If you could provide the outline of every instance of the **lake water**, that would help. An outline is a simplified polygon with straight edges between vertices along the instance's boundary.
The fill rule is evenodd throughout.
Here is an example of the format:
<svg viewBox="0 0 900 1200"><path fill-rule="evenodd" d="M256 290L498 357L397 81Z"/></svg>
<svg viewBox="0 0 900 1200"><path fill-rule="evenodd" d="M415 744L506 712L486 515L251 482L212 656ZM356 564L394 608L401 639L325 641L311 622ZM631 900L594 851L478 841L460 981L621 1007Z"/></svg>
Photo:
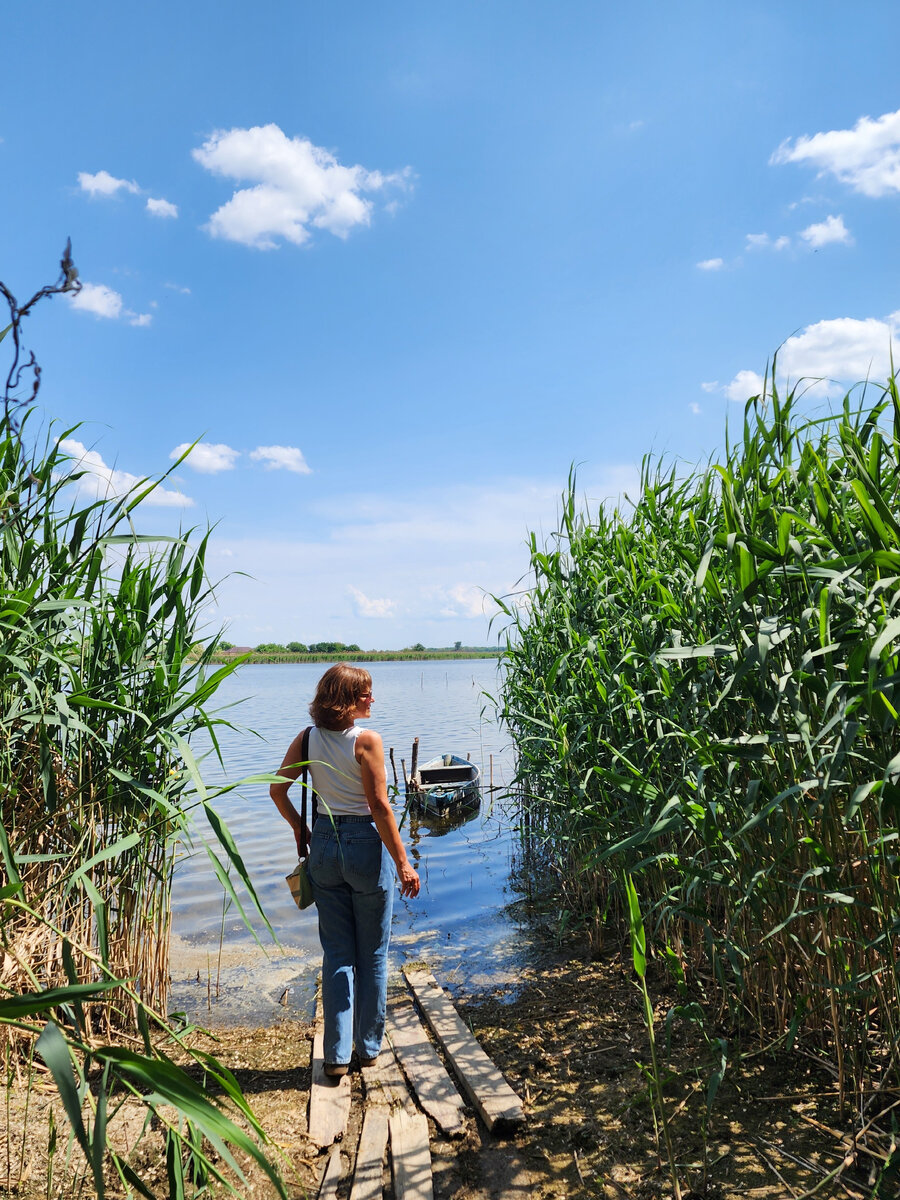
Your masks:
<svg viewBox="0 0 900 1200"><path fill-rule="evenodd" d="M408 813L401 830L423 885L417 900L395 897L391 964L396 969L405 961L426 961L455 992L513 983L528 938L508 914L510 865L516 842L504 789L512 777L513 753L496 726L486 693L496 695L499 669L495 659L373 663L373 727L382 734L386 751L393 746L400 780L398 819L403 815L401 756L409 766L413 737L420 737L419 763L446 752L468 755L481 766L484 792L481 809L458 827L427 826ZM179 857L174 883L170 1007L204 1023L263 1023L279 1015L308 1013L320 960L315 908L296 910L283 877L296 863L293 833L274 808L265 785L244 785L213 804L227 822L280 945L276 946L258 918L253 922L261 948L231 905L223 909L223 894L203 845L209 833L198 827L193 849ZM225 775L212 755L204 759L204 776L209 787L277 769L290 742L308 722L307 707L326 665L320 664L245 665L218 690L214 708L239 728L222 728L218 735L225 764ZM488 792L492 759L494 794Z"/></svg>

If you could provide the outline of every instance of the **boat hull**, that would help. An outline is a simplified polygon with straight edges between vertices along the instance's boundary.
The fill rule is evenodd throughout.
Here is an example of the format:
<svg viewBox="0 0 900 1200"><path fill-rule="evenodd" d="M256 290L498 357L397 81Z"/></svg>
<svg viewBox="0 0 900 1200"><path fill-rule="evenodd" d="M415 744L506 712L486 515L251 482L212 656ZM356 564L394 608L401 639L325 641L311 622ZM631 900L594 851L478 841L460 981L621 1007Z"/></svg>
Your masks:
<svg viewBox="0 0 900 1200"><path fill-rule="evenodd" d="M420 812L441 815L456 809L476 807L480 802L480 771L476 765L454 754L446 754L422 765L410 785L410 799Z"/></svg>

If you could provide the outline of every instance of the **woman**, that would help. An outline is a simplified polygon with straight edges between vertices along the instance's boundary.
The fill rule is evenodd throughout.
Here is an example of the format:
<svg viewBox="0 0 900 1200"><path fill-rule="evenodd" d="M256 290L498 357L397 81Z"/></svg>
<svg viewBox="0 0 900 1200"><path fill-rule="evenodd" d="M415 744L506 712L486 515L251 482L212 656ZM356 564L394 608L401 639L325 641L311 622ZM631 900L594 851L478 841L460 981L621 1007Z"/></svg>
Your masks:
<svg viewBox="0 0 900 1200"><path fill-rule="evenodd" d="M336 1078L347 1073L354 1044L362 1066L373 1066L380 1052L385 1022L388 948L393 897L392 858L404 896L418 896L419 878L409 861L388 799L382 739L375 731L358 727L354 722L369 718L373 699L370 674L364 670L341 662L328 670L319 681L309 712L314 723L310 731L308 754L312 786L318 798L318 815L310 838L308 870L317 907L323 958L322 986L325 1073ZM292 741L278 774L286 781L269 788L274 803L294 830L299 856L305 856L300 817L287 792L301 770L303 732Z"/></svg>

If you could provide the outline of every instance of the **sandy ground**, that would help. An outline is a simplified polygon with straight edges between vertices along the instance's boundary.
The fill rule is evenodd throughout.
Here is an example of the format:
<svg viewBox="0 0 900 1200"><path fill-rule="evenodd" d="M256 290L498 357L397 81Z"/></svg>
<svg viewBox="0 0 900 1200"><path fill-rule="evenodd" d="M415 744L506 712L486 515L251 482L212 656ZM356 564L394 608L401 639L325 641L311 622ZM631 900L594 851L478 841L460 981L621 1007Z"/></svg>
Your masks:
<svg viewBox="0 0 900 1200"><path fill-rule="evenodd" d="M661 1198L673 1195L668 1168L657 1148L657 1123L642 1065L650 1062L639 993L620 954L592 962L575 942L563 947L550 946L513 981L491 991L457 999L461 1013L524 1102L527 1124L514 1138L498 1139L483 1131L472 1116L464 1139L449 1142L431 1127L435 1200L505 1200L560 1197ZM756 1054L731 1067L704 1135L706 1083L712 1059L708 1048L688 1024L675 1021L665 1099L684 1196L731 1200L741 1197L781 1200L802 1195L818 1185L816 1197L871 1197L877 1158L857 1151L837 1181L826 1178L849 1153L848 1122L838 1114L833 1073L827 1062L802 1055ZM232 1069L280 1154L291 1197L315 1195L325 1158L305 1137L312 1027L307 1021L280 1015L261 1028L226 1027L199 1041ZM50 1081L41 1080L28 1098L23 1087L8 1092L0 1110L0 1193L24 1198L92 1196L91 1187L74 1188L58 1151L49 1187L47 1177L47 1139L51 1110L61 1128L65 1123ZM160 1139L150 1130L135 1150L134 1165L158 1195L167 1195ZM143 1120L136 1103L128 1102L112 1124L112 1137L123 1150L137 1139ZM360 1127L361 1077L352 1076L355 1104L342 1148L349 1173ZM241 1196L266 1197L274 1193L258 1171L250 1171ZM661 980L655 1003L660 1031L674 999ZM896 1182L878 1193L885 1198L900 1195ZM877 1138L870 1143L875 1156L889 1147ZM393 1197L389 1171L385 1168L384 1196ZM349 1174L338 1195L349 1196Z"/></svg>

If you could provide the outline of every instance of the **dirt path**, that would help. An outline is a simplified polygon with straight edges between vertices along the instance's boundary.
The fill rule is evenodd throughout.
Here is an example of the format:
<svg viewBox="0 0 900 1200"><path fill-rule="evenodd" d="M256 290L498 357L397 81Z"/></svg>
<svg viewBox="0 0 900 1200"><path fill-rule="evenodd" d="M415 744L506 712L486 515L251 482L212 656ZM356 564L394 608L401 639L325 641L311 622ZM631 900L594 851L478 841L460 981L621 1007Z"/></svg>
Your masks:
<svg viewBox="0 0 900 1200"><path fill-rule="evenodd" d="M669 1174L657 1155L653 1111L640 1064L649 1061L639 995L618 956L603 962L547 955L542 964L524 969L516 995L482 995L457 1001L460 1012L523 1101L527 1117L525 1129L508 1140L490 1136L471 1117L466 1137L450 1141L431 1129L435 1200L549 1200L553 1198L661 1198L673 1195ZM666 1102L684 1189L717 1200L785 1200L811 1189L841 1162L846 1148L836 1140L843 1128L836 1108L834 1080L827 1064L798 1056L756 1055L730 1076L720 1090L706 1137L702 1134L710 1053L688 1024L674 1022L670 1061L675 1073L666 1088ZM311 1024L283 1019L264 1029L228 1028L201 1043L232 1069L267 1131L281 1150L292 1196L315 1195L326 1156L306 1140L306 1111L310 1085ZM2 1147L24 1145L33 1167L19 1197L47 1196L46 1171L40 1163L54 1091L48 1086L31 1096L27 1130L20 1097L12 1093L8 1122L5 1105L0 1111L10 1136L0 1129L0 1194L6 1171ZM821 1186L816 1197L870 1197L869 1160L862 1154L837 1182ZM362 1078L357 1070L351 1078L355 1101L342 1147L349 1171L361 1126ZM137 1156L141 1173L158 1186L166 1177L151 1141ZM269 1197L272 1188L253 1174L247 1196ZM660 1036L674 996L658 996ZM385 1196L392 1197L389 1169L384 1170ZM128 1141L127 1119L115 1136ZM71 1190L53 1188L50 1195L74 1196ZM349 1174L338 1196L349 1196Z"/></svg>

